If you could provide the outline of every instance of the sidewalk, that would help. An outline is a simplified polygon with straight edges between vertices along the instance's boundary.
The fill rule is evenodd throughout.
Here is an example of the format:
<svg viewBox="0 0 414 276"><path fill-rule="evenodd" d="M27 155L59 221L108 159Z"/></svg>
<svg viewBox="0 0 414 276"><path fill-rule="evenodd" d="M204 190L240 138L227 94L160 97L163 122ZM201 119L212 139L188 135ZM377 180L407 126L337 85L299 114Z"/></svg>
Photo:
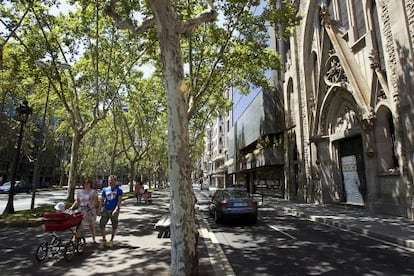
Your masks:
<svg viewBox="0 0 414 276"><path fill-rule="evenodd" d="M98 249L97 244L93 244L88 230L84 231L87 243L84 252L80 255L75 255L71 261L67 262L61 257L49 260L44 263L38 263L35 258L35 251L40 243L49 239L50 233L43 231L40 221L35 221L16 224L3 224L0 229L0 255L4 257L0 259L0 269L2 275L39 275L46 276L53 275L66 276L77 275L166 275L170 275L171 253L171 243L169 238L157 238L158 232L153 228L156 222L169 211L169 192L166 190L153 192L153 203L137 205L136 198L131 198L123 201L119 221L119 227L114 242L113 248ZM212 266L215 262L215 256L210 257L211 247L206 236L200 235L198 247L200 275L225 275L220 273L216 273L217 269ZM70 230L56 232L66 243L70 238ZM101 241L100 231L97 223L97 232L96 241ZM110 222L107 227L107 240L111 232Z"/></svg>
<svg viewBox="0 0 414 276"><path fill-rule="evenodd" d="M297 203L277 198L264 196L264 201L261 207L264 208L269 207L273 208L277 211L294 216L307 218L313 221L352 231L362 235L400 245L406 247L414 249L414 222L401 217L390 216L370 215L364 208L336 205L317 205L313 204ZM261 205L261 198L257 200Z"/></svg>

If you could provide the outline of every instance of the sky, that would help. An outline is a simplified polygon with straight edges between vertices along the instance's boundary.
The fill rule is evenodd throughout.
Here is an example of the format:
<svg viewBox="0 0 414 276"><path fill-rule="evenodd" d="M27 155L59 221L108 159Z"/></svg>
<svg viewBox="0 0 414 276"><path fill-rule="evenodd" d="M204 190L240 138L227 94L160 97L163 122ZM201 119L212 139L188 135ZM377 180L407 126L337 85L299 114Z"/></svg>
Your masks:
<svg viewBox="0 0 414 276"><path fill-rule="evenodd" d="M59 3L59 7L56 6L58 5L54 5L50 10L50 13L54 15L56 15L60 13L66 13L72 8L67 3L65 0L58 0L57 2ZM4 35L8 35L8 33L6 30L5 26L2 24L0 24L0 37L3 37ZM7 0L2 2L3 5L9 5L11 1L10 1Z"/></svg>

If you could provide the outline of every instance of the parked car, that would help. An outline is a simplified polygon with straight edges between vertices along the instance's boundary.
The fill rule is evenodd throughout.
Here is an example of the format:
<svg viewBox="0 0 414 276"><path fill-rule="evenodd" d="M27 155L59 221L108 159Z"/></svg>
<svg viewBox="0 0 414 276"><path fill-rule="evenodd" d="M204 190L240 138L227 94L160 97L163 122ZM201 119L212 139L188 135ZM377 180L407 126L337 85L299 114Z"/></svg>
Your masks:
<svg viewBox="0 0 414 276"><path fill-rule="evenodd" d="M251 195L245 190L233 188L228 188L224 189L220 189L216 190L211 198L209 209L210 214L214 216L215 221L218 223L224 222L231 218L247 218L253 223L257 222L258 211L258 207L257 203Z"/></svg>
<svg viewBox="0 0 414 276"><path fill-rule="evenodd" d="M32 189L32 185L30 184L29 184L23 180L19 180L14 182L16 183L15 184L14 189L15 193L19 193L23 192L30 193ZM1 185L0 186L0 193L9 193L9 192L11 185L11 181L8 181Z"/></svg>

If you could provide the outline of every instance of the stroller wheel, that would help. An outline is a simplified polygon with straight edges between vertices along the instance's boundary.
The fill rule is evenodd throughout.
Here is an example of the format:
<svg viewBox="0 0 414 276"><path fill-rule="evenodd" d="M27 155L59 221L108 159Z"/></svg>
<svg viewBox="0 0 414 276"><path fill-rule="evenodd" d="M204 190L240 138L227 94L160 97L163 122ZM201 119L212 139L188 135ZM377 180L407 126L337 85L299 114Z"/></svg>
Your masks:
<svg viewBox="0 0 414 276"><path fill-rule="evenodd" d="M73 241L70 241L65 245L63 253L64 253L64 258L66 261L70 261L73 258L75 250L75 245Z"/></svg>
<svg viewBox="0 0 414 276"><path fill-rule="evenodd" d="M80 237L82 238L77 238L76 241L76 250L77 254L79 254L83 253L86 243L86 241L84 237Z"/></svg>
<svg viewBox="0 0 414 276"><path fill-rule="evenodd" d="M48 243L46 242L42 242L38 247L36 250L35 256L37 261L40 262L42 262L47 258L48 254Z"/></svg>

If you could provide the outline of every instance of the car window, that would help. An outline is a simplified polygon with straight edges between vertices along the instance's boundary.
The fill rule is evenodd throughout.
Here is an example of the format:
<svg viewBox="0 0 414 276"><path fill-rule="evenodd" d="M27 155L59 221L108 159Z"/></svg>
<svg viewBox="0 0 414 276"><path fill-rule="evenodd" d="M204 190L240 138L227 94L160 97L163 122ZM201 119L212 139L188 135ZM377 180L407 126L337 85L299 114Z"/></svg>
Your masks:
<svg viewBox="0 0 414 276"><path fill-rule="evenodd" d="M250 197L249 193L247 191L239 190L227 190L225 191L224 192L224 197L227 198L241 198Z"/></svg>

